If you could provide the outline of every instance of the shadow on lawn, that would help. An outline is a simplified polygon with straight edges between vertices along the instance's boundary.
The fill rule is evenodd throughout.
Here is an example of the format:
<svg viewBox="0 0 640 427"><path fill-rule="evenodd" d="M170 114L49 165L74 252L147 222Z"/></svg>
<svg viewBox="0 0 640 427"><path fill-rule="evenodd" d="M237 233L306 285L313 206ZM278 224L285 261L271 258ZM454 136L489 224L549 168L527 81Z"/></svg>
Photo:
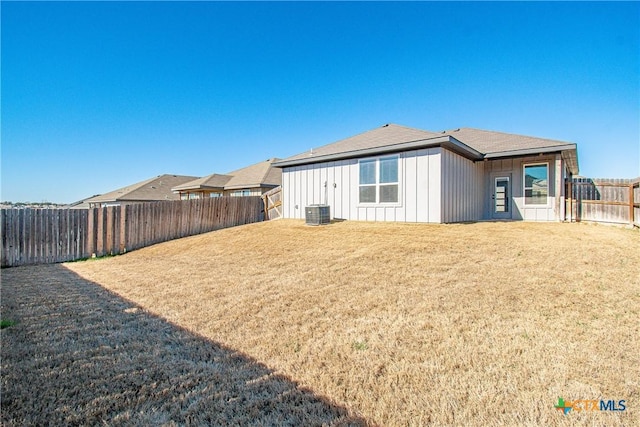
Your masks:
<svg viewBox="0 0 640 427"><path fill-rule="evenodd" d="M20 424L56 425L69 424L150 425L169 424L206 425L365 425L366 421L348 414L346 410L302 388L284 376L274 374L265 366L245 355L203 338L140 309L134 304L58 265L48 265L2 269L2 317L17 321L15 325L2 330L2 373L1 420L5 425Z"/></svg>

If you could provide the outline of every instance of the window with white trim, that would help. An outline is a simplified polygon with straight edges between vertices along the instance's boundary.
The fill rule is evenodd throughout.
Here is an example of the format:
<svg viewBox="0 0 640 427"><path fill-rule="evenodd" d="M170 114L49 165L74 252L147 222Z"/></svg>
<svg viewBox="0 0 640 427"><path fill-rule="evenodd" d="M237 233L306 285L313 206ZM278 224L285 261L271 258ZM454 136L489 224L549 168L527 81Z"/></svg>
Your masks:
<svg viewBox="0 0 640 427"><path fill-rule="evenodd" d="M389 156L372 159L359 160L359 203L369 203L373 204L380 203L398 203L399 199L398 162L398 155L394 156Z"/></svg>
<svg viewBox="0 0 640 427"><path fill-rule="evenodd" d="M549 168L547 163L543 163L539 164L532 164L524 165L524 199L525 205L547 205L549 192L548 183Z"/></svg>

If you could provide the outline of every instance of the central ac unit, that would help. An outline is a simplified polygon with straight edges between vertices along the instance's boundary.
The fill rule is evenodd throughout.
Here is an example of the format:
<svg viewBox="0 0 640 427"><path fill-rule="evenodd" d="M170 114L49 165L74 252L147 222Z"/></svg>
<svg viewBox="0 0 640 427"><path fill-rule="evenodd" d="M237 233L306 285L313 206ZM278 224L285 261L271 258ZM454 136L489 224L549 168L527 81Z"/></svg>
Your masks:
<svg viewBox="0 0 640 427"><path fill-rule="evenodd" d="M307 225L322 225L330 223L330 205L322 205L317 204L305 207L305 217Z"/></svg>

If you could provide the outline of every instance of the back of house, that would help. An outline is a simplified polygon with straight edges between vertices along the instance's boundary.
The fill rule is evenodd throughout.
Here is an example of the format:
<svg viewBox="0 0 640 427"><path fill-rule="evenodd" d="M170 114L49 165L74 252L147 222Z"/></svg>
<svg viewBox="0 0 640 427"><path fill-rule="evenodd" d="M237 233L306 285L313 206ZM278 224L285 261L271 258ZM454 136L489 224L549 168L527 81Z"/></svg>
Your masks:
<svg viewBox="0 0 640 427"><path fill-rule="evenodd" d="M577 147L575 143L468 128L442 132L432 132L392 124L388 125L275 162L274 166L282 168L283 218L304 218L305 207L314 204L330 205L330 218L354 220L445 223L496 219L515 220L556 221L565 219L565 180L578 173Z"/></svg>

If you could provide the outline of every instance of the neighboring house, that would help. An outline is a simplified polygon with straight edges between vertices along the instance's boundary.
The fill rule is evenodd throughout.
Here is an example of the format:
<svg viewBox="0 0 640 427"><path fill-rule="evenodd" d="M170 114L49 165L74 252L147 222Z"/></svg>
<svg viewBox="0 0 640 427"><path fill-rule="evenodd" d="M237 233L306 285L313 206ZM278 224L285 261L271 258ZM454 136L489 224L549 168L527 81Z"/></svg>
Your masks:
<svg viewBox="0 0 640 427"><path fill-rule="evenodd" d="M73 202L69 204L64 206L64 208L73 209L86 209L90 208L90 204L87 200L100 196L98 195L94 195L94 196Z"/></svg>
<svg viewBox="0 0 640 427"><path fill-rule="evenodd" d="M228 173L223 175L215 174L193 180L177 186L173 187L173 191L179 194L180 200L209 197L232 196L258 196L275 187L281 185L281 179L282 173L281 169L273 167L273 163L280 159L272 158Z"/></svg>
<svg viewBox="0 0 640 427"><path fill-rule="evenodd" d="M230 175L213 174L208 176L189 181L181 185L172 188L172 191L179 194L179 198L183 200L204 198L209 197L219 197L224 195L224 185L231 179Z"/></svg>
<svg viewBox="0 0 640 427"><path fill-rule="evenodd" d="M497 219L518 219L542 221L564 220L565 180L578 173L577 144L540 138L467 128L437 133L390 124L277 162L275 166L282 168L283 217L288 218L304 218L306 205L329 204L331 218L378 221L445 223Z"/></svg>
<svg viewBox="0 0 640 427"><path fill-rule="evenodd" d="M172 187L194 180L197 177L165 174L125 187L110 192L102 195L92 197L83 201L83 204L87 204L90 208L110 206L116 206L133 203L170 200L179 200L179 196L172 191Z"/></svg>

